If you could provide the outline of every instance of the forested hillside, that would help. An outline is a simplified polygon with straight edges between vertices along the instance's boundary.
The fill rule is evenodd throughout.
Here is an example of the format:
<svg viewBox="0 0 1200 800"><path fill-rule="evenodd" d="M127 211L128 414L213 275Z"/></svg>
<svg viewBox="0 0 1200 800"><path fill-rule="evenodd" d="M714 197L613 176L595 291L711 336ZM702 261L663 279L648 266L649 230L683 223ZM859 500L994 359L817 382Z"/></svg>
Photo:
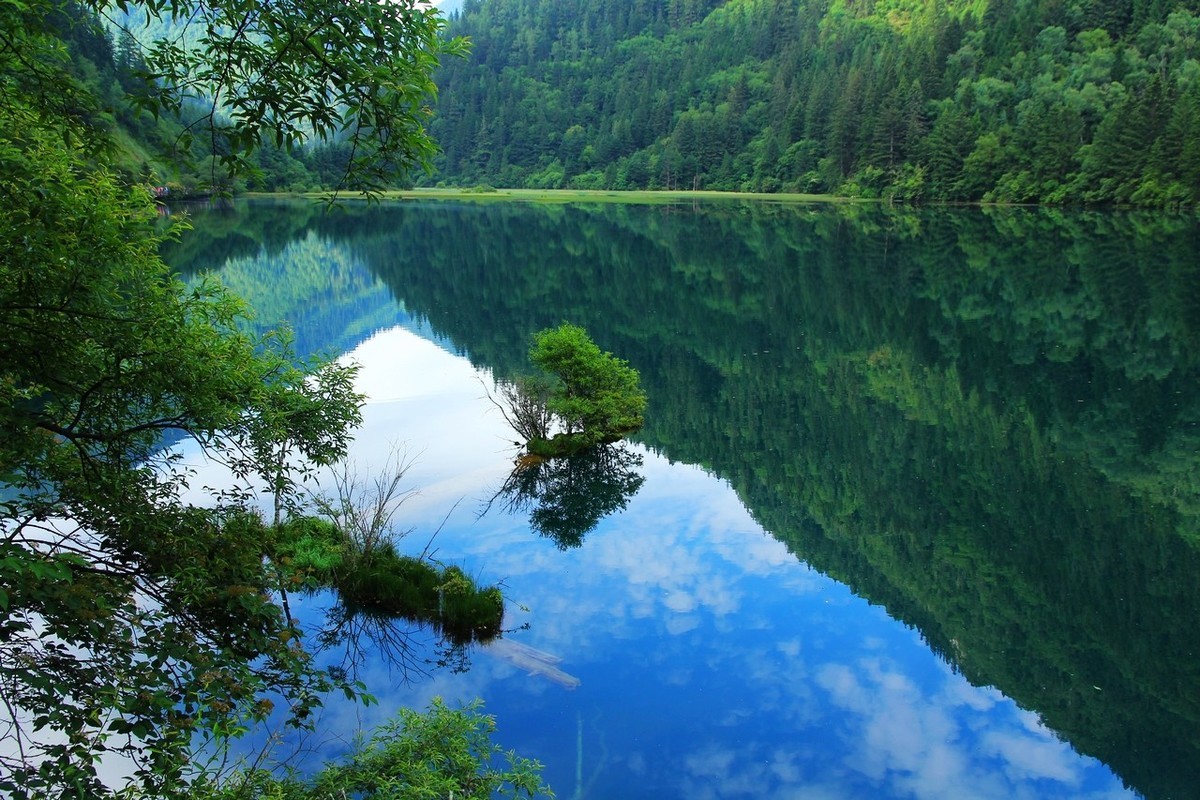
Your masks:
<svg viewBox="0 0 1200 800"><path fill-rule="evenodd" d="M435 180L460 185L487 183L505 187L650 188L823 192L904 200L1189 204L1200 199L1200 7L1198 0L723 0L467 0L450 31L472 38L472 56L444 63L437 76L441 94L432 130L444 149Z"/></svg>

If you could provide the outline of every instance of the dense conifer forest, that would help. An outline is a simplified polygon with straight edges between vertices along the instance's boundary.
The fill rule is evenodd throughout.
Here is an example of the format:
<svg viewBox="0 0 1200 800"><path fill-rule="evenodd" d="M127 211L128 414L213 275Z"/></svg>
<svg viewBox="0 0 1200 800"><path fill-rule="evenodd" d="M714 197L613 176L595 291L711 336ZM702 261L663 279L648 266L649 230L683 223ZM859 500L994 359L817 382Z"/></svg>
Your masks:
<svg viewBox="0 0 1200 800"><path fill-rule="evenodd" d="M444 63L437 77L441 94L432 130L445 150L434 181L514 187L636 189L650 188L822 192L908 201L978 201L1163 205L1195 203L1200 194L1200 4L1193 0L922 0L469 0L453 20L450 32L471 37L472 56Z"/></svg>

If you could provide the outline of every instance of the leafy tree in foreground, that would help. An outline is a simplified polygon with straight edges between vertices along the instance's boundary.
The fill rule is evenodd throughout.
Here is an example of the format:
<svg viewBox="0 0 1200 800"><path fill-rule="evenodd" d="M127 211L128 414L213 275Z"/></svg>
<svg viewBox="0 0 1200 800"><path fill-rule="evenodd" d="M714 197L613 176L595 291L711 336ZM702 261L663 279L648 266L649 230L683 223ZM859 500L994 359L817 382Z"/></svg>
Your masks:
<svg viewBox="0 0 1200 800"><path fill-rule="evenodd" d="M163 235L147 191L122 185L105 166L110 146L95 99L72 77L58 28L69 0L0 0L0 483L0 794L10 797L186 796L194 747L217 748L286 703L290 724L303 727L327 690L365 697L364 688L316 667L279 601L289 571L276 568L280 529L251 510L252 486L265 484L288 510L307 468L339 460L360 417L350 366L296 360L285 337L246 335L246 304L208 280L189 287L171 275L157 254ZM201 31L196 49L162 41L152 47L144 107L169 111L200 95L212 105L205 130L235 172L262 140L297 143L308 130L321 137L348 136L356 149L346 180L370 188L392 170L423 162L434 147L421 126L436 57L460 46L440 39L441 18L416 2L168 0L122 3L88 0L82 7L104 14L116 5L187 23ZM239 480L233 491L186 494L191 470L163 442L188 435ZM99 774L102 760L128 775L128 787L107 786Z"/></svg>
<svg viewBox="0 0 1200 800"><path fill-rule="evenodd" d="M237 332L246 306L211 282L189 287L167 274L156 253L155 217L143 191L122 188L56 134L30 127L22 139L0 134L0 320L0 428L0 470L6 483L0 552L0 697L6 709L0 790L13 796L99 796L105 791L94 771L98 757L115 751L135 760L137 777L146 792L166 794L182 780L186 752L197 729L225 737L271 709L267 694L282 691L300 722L331 683L290 640L290 625L268 592L273 588L262 561L272 553L272 531L244 505L244 491L195 506L181 500L189 475L178 454L161 447L164 432L187 433L247 482L265 474L281 487L295 485L279 476L295 467L261 460L256 449L288 440L315 465L341 457L358 418L359 396L349 389L352 368L310 364L303 390L286 352ZM328 422L322 430L290 428L279 420L312 411L314 403ZM7 132L25 122L0 108L0 130ZM309 396L312 385L338 387L326 396Z"/></svg>

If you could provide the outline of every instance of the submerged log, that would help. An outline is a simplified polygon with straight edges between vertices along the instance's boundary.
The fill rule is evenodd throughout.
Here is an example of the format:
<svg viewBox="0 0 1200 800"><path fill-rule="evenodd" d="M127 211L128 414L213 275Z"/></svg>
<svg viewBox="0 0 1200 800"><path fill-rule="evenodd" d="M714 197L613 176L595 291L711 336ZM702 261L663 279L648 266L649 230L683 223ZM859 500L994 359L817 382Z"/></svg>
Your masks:
<svg viewBox="0 0 1200 800"><path fill-rule="evenodd" d="M540 675L568 689L577 688L581 682L578 678L563 671L556 665L563 661L560 657L508 639L498 638L487 644L485 650L495 656L532 675Z"/></svg>

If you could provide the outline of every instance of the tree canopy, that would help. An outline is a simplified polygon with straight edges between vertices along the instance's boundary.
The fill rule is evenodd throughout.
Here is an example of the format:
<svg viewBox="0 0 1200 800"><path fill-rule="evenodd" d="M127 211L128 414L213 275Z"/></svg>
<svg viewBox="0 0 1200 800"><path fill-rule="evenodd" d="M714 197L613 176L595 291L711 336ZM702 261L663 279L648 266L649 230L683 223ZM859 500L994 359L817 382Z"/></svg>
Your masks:
<svg viewBox="0 0 1200 800"><path fill-rule="evenodd" d="M639 375L627 362L601 350L581 327L565 323L557 327L541 331L535 335L530 354L531 361L559 382L548 400L548 407L563 424L567 434L581 433L592 439L601 440L618 436L640 428L647 399L639 384Z"/></svg>

